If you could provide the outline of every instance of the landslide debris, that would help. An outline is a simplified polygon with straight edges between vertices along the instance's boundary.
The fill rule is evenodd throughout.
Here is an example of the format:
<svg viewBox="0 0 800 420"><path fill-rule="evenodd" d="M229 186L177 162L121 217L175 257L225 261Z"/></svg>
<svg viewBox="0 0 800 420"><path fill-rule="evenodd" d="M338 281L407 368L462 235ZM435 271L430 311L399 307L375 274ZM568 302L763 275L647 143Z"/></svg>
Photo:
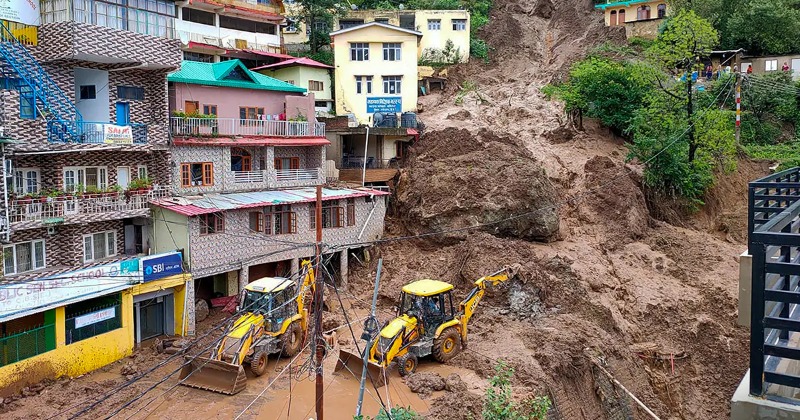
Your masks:
<svg viewBox="0 0 800 420"><path fill-rule="evenodd" d="M556 238L559 227L558 213L555 205L557 197L556 190L540 164L518 139L508 136L499 136L485 129L473 134L464 129L449 128L444 130L429 132L420 141L402 174L397 189L397 207L406 227L414 234L433 231L445 231L490 223L484 230L497 236L523 238L533 240L548 241ZM443 240L464 239L464 232L455 232L442 235ZM529 217L513 217L529 213L535 213Z"/></svg>

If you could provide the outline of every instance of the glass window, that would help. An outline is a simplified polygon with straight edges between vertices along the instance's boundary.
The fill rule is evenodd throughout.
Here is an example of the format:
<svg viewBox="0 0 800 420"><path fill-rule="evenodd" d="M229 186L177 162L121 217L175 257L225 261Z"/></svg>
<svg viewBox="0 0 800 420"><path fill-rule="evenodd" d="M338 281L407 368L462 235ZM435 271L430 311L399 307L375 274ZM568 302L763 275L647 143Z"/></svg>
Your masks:
<svg viewBox="0 0 800 420"><path fill-rule="evenodd" d="M388 94L401 94L401 84L402 76L383 76L383 93Z"/></svg>
<svg viewBox="0 0 800 420"><path fill-rule="evenodd" d="M204 186L213 186L213 163L206 162L204 163L181 163L181 187Z"/></svg>
<svg viewBox="0 0 800 420"><path fill-rule="evenodd" d="M269 235L289 234L293 234L297 232L296 227L296 213L291 210L291 205L278 205L265 208L264 215L266 223L265 226L265 233Z"/></svg>
<svg viewBox="0 0 800 420"><path fill-rule="evenodd" d="M74 192L80 184L85 192L91 187L101 191L107 188L107 167L65 167L63 171L64 190L68 192Z"/></svg>
<svg viewBox="0 0 800 420"><path fill-rule="evenodd" d="M44 239L35 241L25 242L9 245L3 247L4 257L4 271L5 275L21 273L38 269L44 268L46 264L45 247Z"/></svg>
<svg viewBox="0 0 800 420"><path fill-rule="evenodd" d="M765 63L765 71L776 71L778 67L778 61L776 60L766 60Z"/></svg>
<svg viewBox="0 0 800 420"><path fill-rule="evenodd" d="M441 28L441 20L439 19L429 19L428 22L428 30L440 30Z"/></svg>
<svg viewBox="0 0 800 420"><path fill-rule="evenodd" d="M462 31L466 30L467 23L467 19L452 19L452 27L453 31Z"/></svg>
<svg viewBox="0 0 800 420"><path fill-rule="evenodd" d="M369 61L369 43L350 43L350 55L351 61Z"/></svg>
<svg viewBox="0 0 800 420"><path fill-rule="evenodd" d="M39 192L40 178L40 173L39 169L31 168L19 168L15 170L14 179L14 192L17 194L31 194Z"/></svg>
<svg viewBox="0 0 800 420"><path fill-rule="evenodd" d="M81 85L79 89L80 100L85 100L96 99L96 87L93 85Z"/></svg>
<svg viewBox="0 0 800 420"><path fill-rule="evenodd" d="M248 20L229 16L221 16L219 18L219 26L222 28L237 30L248 32L276 35L277 33L277 26L271 23Z"/></svg>
<svg viewBox="0 0 800 420"><path fill-rule="evenodd" d="M208 12L194 9L184 8L182 10L182 20L187 21L208 25L215 26L215 14Z"/></svg>
<svg viewBox="0 0 800 420"><path fill-rule="evenodd" d="M383 57L384 61L401 61L401 43L383 43Z"/></svg>
<svg viewBox="0 0 800 420"><path fill-rule="evenodd" d="M658 18L665 18L666 16L666 4L659 4L657 7Z"/></svg>
<svg viewBox="0 0 800 420"><path fill-rule="evenodd" d="M372 76L355 76L356 80L356 93L359 94L365 93L370 95L372 92Z"/></svg>
<svg viewBox="0 0 800 420"><path fill-rule="evenodd" d="M116 231L107 231L105 232L100 232L83 236L84 248L84 262L90 262L96 260L105 258L116 255Z"/></svg>
<svg viewBox="0 0 800 420"><path fill-rule="evenodd" d="M99 297L72 304L66 306L65 311L65 320L66 344L70 344L114 330L122 327L121 295L117 292L116 294Z"/></svg>
<svg viewBox="0 0 800 420"><path fill-rule="evenodd" d="M187 61L193 61L210 63L214 63L214 56L209 54L205 54L185 51L183 54L183 59Z"/></svg>
<svg viewBox="0 0 800 420"><path fill-rule="evenodd" d="M143 165L139 165L141 166L138 166L138 178L141 179L147 178L148 176L147 166Z"/></svg>
<svg viewBox="0 0 800 420"><path fill-rule="evenodd" d="M117 86L117 94L119 99L144 100L144 88L140 87L128 86Z"/></svg>
<svg viewBox="0 0 800 420"><path fill-rule="evenodd" d="M224 213L212 213L199 216L200 226L200 233L204 235L224 232Z"/></svg>
<svg viewBox="0 0 800 420"><path fill-rule="evenodd" d="M308 90L311 91L323 91L324 89L324 85L322 81L319 81L309 80Z"/></svg>

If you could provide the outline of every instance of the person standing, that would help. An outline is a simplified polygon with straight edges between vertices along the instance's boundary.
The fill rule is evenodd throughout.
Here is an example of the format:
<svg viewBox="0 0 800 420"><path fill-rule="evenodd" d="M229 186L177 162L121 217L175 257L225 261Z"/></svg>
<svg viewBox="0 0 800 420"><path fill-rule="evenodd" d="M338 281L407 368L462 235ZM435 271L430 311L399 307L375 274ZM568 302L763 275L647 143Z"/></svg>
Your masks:
<svg viewBox="0 0 800 420"><path fill-rule="evenodd" d="M746 73L749 75L753 73L753 70L752 65L748 65L748 67Z"/></svg>
<svg viewBox="0 0 800 420"><path fill-rule="evenodd" d="M711 81L713 76L713 69L710 63L706 68L706 79L707 81Z"/></svg>
<svg viewBox="0 0 800 420"><path fill-rule="evenodd" d="M784 72L788 72L790 69L790 68L787 62L784 62L782 67L782 71Z"/></svg>

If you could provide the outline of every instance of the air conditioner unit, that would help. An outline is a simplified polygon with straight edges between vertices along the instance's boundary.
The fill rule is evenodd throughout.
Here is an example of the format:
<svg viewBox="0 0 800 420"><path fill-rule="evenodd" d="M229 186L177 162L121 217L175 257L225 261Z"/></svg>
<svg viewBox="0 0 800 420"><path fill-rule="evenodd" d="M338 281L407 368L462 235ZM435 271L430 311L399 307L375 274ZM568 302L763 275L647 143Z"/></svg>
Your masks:
<svg viewBox="0 0 800 420"><path fill-rule="evenodd" d="M49 226L48 225L47 230L48 235L52 235L56 234L56 228L53 226Z"/></svg>

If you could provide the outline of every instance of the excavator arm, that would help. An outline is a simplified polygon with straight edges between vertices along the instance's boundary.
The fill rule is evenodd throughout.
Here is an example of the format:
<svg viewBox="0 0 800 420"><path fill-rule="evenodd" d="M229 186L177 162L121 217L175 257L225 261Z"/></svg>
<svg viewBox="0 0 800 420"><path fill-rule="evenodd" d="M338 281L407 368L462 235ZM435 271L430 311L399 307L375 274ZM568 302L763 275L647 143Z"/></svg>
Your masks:
<svg viewBox="0 0 800 420"><path fill-rule="evenodd" d="M315 272L310 260L303 260L301 263L301 273L305 273L296 300L297 302L298 312L301 316L300 320L302 331L308 331L308 324L307 326L308 319L307 314L304 313L307 294L310 290L310 296L313 298L315 290Z"/></svg>
<svg viewBox="0 0 800 420"><path fill-rule="evenodd" d="M486 291L488 285L494 286L500 283L508 280L514 277L518 271L518 265L507 266L500 270L487 276L482 277L474 282L475 286L463 301L459 304L459 313L456 317L461 325L462 344L466 346L467 338L467 330L468 324L475 311L478 304L482 299Z"/></svg>

